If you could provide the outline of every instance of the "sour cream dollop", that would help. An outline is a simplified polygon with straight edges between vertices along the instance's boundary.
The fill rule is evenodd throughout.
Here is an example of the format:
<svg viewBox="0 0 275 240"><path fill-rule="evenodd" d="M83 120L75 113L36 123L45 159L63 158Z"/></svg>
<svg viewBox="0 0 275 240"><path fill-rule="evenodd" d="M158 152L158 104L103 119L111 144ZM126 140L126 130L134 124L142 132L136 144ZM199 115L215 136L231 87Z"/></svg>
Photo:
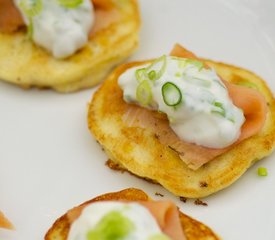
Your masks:
<svg viewBox="0 0 275 240"><path fill-rule="evenodd" d="M206 68L202 62L190 59L167 56L163 56L151 64L147 64L129 69L120 76L118 81L119 85L123 91L124 100L129 103L135 103L141 106L149 109L156 110L166 113L169 120L170 126L178 136L184 141L211 148L223 148L228 146L235 142L240 136L241 127L245 120L242 110L236 107L230 98L227 89L214 69Z"/></svg>
<svg viewBox="0 0 275 240"><path fill-rule="evenodd" d="M72 223L68 236L68 240L85 240L104 239L139 240L169 240L170 238L163 234L156 221L149 211L144 207L137 203L126 203L110 201L102 202L93 203L84 208L80 216Z"/></svg>
<svg viewBox="0 0 275 240"><path fill-rule="evenodd" d="M30 0L13 0L22 15L25 23L28 27L32 39L37 45L46 49L56 58L65 58L73 54L84 46L88 41L88 36L94 22L94 9L90 0L82 0L79 4L71 5L62 4L61 2L67 2L62 0L38 0L34 1ZM67 1L72 2L74 1Z"/></svg>

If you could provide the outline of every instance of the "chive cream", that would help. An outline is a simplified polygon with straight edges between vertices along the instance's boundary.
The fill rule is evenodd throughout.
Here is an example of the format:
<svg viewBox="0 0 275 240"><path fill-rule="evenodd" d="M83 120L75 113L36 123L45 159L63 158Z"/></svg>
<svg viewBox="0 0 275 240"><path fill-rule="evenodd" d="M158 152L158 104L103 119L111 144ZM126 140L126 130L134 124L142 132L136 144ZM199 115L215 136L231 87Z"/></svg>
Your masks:
<svg viewBox="0 0 275 240"><path fill-rule="evenodd" d="M235 142L240 137L241 127L245 120L242 110L236 107L230 98L227 90L220 78L214 70L210 68L206 68L203 63L197 60L167 56L162 56L151 64L147 64L129 69L120 76L118 82L123 92L124 100L129 103L134 103L149 109L160 111L166 114L169 120L170 126L178 136L184 141L211 148L224 148Z"/></svg>
<svg viewBox="0 0 275 240"><path fill-rule="evenodd" d="M14 2L21 13L25 22L28 27L28 35L37 45L42 47L49 51L55 58L65 58L73 54L84 46L88 41L88 36L94 22L94 15L93 6L90 0L18 0L14 0Z"/></svg>
<svg viewBox="0 0 275 240"><path fill-rule="evenodd" d="M81 214L72 224L68 236L68 240L113 240L117 239L122 240L170 240L170 238L163 234L156 220L150 212L143 206L137 203L125 203L119 202L108 201L104 202L99 202L90 204L83 209Z"/></svg>

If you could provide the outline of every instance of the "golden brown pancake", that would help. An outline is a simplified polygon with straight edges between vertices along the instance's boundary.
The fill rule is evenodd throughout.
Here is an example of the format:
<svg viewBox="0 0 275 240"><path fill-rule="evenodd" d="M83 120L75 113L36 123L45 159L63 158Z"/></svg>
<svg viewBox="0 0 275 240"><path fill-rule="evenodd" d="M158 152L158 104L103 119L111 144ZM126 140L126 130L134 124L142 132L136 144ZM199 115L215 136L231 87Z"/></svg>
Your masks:
<svg viewBox="0 0 275 240"><path fill-rule="evenodd" d="M180 213L180 218L181 224L187 240L218 240L218 237L210 228L196 220L195 220L181 212ZM131 189L126 189L119 192L108 193L97 197L80 205L75 208L82 208L82 207L97 201L116 200L139 201L147 201L151 198L143 191L138 189L130 188ZM51 228L50 228L45 236L45 240L66 240L67 238L70 227L70 220L67 213L65 214L58 219L57 219Z"/></svg>
<svg viewBox="0 0 275 240"><path fill-rule="evenodd" d="M123 65L118 68L109 76L101 87L95 94L89 106L88 117L88 122L89 128L97 140L104 148L110 160L108 165L113 168L126 170L140 177L160 184L175 195L191 198L205 197L229 186L235 181L251 166L256 162L271 154L275 145L275 101L271 92L264 81L259 77L250 71L230 65L216 62L208 60L204 60L209 66L213 67L224 80L233 83L252 83L257 86L258 91L263 95L267 103L267 114L264 126L260 132L242 141L226 152L216 157L212 160L196 170L190 169L182 160L184 156L180 158L179 153L172 148L161 143L158 136L150 129L139 126L133 126L129 127L123 119L126 110L130 106L122 99L122 92L117 83L117 79L123 72L129 68L144 63L134 63Z"/></svg>
<svg viewBox="0 0 275 240"><path fill-rule="evenodd" d="M113 67L126 59L136 48L138 44L138 37L140 22L138 5L136 0L114 0L112 9L97 11L99 17L118 15L115 21L109 24L103 23L100 30L93 34L86 46L70 57L64 60L60 60L56 59L43 49L35 45L27 36L26 31L22 30L9 34L0 33L0 79L12 83L16 84L24 88L34 87L43 88L52 88L60 92L70 92L94 86L104 79Z"/></svg>

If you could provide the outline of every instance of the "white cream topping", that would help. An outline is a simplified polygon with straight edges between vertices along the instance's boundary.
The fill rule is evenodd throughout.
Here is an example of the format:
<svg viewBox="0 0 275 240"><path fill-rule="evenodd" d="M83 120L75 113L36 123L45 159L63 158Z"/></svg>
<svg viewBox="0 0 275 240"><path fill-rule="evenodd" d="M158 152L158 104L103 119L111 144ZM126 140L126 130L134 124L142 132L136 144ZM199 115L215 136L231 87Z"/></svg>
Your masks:
<svg viewBox="0 0 275 240"><path fill-rule="evenodd" d="M29 16L22 6L22 1L31 6L32 2L39 2L40 0L13 0L20 11L27 26L32 29L32 40L38 45L48 50L55 58L65 58L73 54L84 46L88 41L88 36L94 22L94 13L93 6L90 0L83 0L81 4L76 6L77 7L69 8L63 6L56 0L41 0L42 6L41 10L35 16L31 17Z"/></svg>
<svg viewBox="0 0 275 240"><path fill-rule="evenodd" d="M133 225L133 229L125 236L118 239L125 240L148 240L152 237L156 235L162 235L162 232L157 223L155 219L150 212L146 208L141 205L137 203L126 203L110 201L100 202L93 203L84 208L81 214L73 223L70 228L68 236L68 240L85 240L89 239L87 236L90 231L93 231L103 218L110 213L114 212L114 211L118 212L128 219ZM100 229L106 232L110 232L110 229L104 229ZM168 240L170 238L161 238ZM112 228L112 226L109 227Z"/></svg>
<svg viewBox="0 0 275 240"><path fill-rule="evenodd" d="M180 138L185 141L212 148L223 148L229 146L239 138L241 127L245 120L242 110L236 107L230 98L227 90L223 83L215 71L210 68L205 68L201 62L193 60L168 56L163 56L151 65L147 64L129 69L120 76L118 82L123 92L124 100L129 103L133 102L141 106L166 113L169 120L170 126L178 136Z"/></svg>

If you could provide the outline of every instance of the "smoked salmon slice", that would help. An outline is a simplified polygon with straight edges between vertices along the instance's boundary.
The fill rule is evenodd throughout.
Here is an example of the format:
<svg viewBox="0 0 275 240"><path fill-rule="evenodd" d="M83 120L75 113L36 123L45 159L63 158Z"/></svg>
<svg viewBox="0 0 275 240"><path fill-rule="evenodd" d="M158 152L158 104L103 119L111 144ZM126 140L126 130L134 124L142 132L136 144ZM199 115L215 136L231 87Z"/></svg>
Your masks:
<svg viewBox="0 0 275 240"><path fill-rule="evenodd" d="M179 138L170 127L167 117L163 114L140 107L135 105L129 104L122 120L130 127L136 127L149 128L155 135L158 140L164 145L177 152L179 156L191 169L195 170L216 157L226 152L242 141L258 133L264 125L268 109L265 99L257 90L233 84L223 80L224 83L234 104L243 110L246 120L241 129L241 134L239 138L235 143L228 147L220 149L209 148L186 142ZM171 52L170 55L184 58L194 59L202 61L191 52L187 50L178 44L177 44ZM205 67L208 67L205 62Z"/></svg>
<svg viewBox="0 0 275 240"><path fill-rule="evenodd" d="M107 27L118 20L119 20L119 12L114 7L114 3L111 1L113 0L91 0L95 8L95 22L93 27L89 35L89 38L92 38L95 34L97 32Z"/></svg>
<svg viewBox="0 0 275 240"><path fill-rule="evenodd" d="M176 206L176 205L169 201L145 201L139 203L141 204L149 210L154 217L158 223L163 232L164 233L172 239L175 240L185 240L186 238L183 232L179 216L179 212Z"/></svg>
<svg viewBox="0 0 275 240"><path fill-rule="evenodd" d="M157 222L162 231L173 240L184 240L186 239L181 225L178 208L175 204L170 201L140 201L136 203L138 203L148 209ZM74 208L67 213L67 216L70 222L71 223L77 219L81 214L82 210L88 205L82 205L82 206ZM121 201L124 202L131 202L129 201Z"/></svg>
<svg viewBox="0 0 275 240"><path fill-rule="evenodd" d="M21 27L25 25L21 15L19 11L14 4L12 0L0 0L0 32L5 33L11 33L16 31Z"/></svg>
<svg viewBox="0 0 275 240"><path fill-rule="evenodd" d="M97 32L108 27L109 26L119 20L120 16L118 10L114 8L111 9L97 8L95 10L95 22L93 27L89 35L89 38L92 38L95 34Z"/></svg>
<svg viewBox="0 0 275 240"><path fill-rule="evenodd" d="M110 0L91 0L95 7L95 23L91 32L89 36L90 38L98 31L107 27L111 24L115 22L119 19L119 13L114 7L114 3ZM5 33L11 33L15 32L20 28L25 25L22 17L20 12L14 4L12 0L0 0L0 32Z"/></svg>

